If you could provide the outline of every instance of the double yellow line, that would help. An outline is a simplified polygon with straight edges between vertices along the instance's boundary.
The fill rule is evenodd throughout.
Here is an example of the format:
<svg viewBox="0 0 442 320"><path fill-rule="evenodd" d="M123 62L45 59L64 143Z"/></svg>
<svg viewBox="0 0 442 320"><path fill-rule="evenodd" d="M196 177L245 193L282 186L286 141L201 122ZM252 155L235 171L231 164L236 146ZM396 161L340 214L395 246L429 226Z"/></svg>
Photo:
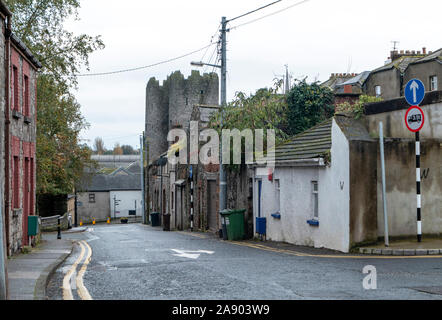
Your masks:
<svg viewBox="0 0 442 320"><path fill-rule="evenodd" d="M86 241L82 240L83 241L78 242L81 248L81 252L79 256L75 262L66 274L63 280L63 284L62 288L63 292L63 300L75 300L72 293L71 280L77 269L77 267L83 259L85 257L84 261L80 270L76 276L76 286L78 294L82 300L93 300L83 282L83 278L92 255L92 250ZM85 258L86 249L88 251Z"/></svg>

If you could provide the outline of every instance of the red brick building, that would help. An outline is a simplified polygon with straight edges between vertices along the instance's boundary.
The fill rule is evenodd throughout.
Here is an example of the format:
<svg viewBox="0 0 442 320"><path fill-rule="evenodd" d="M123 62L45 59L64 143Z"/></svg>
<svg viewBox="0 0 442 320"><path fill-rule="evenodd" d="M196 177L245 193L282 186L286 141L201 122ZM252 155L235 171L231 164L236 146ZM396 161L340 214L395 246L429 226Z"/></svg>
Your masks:
<svg viewBox="0 0 442 320"><path fill-rule="evenodd" d="M37 70L42 66L24 44L13 34L10 24L11 15L7 7L1 4L1 16L2 32L0 38L0 48L3 66L0 70L2 117L1 133L2 143L1 154L3 162L2 169L3 184L2 207L7 254L12 255L23 247L32 243L33 239L28 236L28 217L36 214L35 208L36 174L36 155L37 90Z"/></svg>

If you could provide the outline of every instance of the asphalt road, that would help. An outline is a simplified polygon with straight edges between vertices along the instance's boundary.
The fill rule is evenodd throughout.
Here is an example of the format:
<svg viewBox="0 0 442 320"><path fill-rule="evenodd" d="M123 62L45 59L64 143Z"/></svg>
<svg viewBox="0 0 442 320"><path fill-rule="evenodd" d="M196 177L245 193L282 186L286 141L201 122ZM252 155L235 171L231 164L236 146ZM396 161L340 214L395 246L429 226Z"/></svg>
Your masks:
<svg viewBox="0 0 442 320"><path fill-rule="evenodd" d="M54 274L49 283L47 293L48 299L55 300L67 299L70 290L72 299L119 300L266 300L328 299L442 299L442 258L411 259L407 258L397 259L339 258L327 257L297 256L234 244L205 234L197 233L164 232L160 229L138 224L118 225L96 225L81 233L62 236L77 240L73 253ZM363 268L368 265L376 267L376 281L377 289L367 290L363 288L363 281L369 274L363 274ZM73 275L70 281L66 279L69 274Z"/></svg>

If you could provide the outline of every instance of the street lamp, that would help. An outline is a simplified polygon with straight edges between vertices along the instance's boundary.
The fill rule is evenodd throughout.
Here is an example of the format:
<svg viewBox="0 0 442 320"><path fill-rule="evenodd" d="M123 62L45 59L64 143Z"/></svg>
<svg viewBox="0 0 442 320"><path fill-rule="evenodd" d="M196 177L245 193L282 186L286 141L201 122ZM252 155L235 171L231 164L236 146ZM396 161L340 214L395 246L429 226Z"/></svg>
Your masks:
<svg viewBox="0 0 442 320"><path fill-rule="evenodd" d="M190 63L192 64L190 65L198 67L209 66L219 68L221 69L222 67L221 65L217 65L206 63L200 62L202 61L196 62L198 61L194 61Z"/></svg>

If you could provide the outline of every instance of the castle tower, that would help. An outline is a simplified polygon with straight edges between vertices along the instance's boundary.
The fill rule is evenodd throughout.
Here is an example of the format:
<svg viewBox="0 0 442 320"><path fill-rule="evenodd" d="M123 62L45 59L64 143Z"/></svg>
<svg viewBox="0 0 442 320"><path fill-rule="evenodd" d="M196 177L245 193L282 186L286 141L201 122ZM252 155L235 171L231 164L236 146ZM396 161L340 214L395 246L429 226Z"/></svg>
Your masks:
<svg viewBox="0 0 442 320"><path fill-rule="evenodd" d="M219 82L218 75L215 73L200 75L199 71L192 71L191 75L186 79L178 70L169 76L161 87L155 78L150 79L147 85L146 92L146 111L145 128L146 136L149 147L149 163L151 163L168 149L167 135L169 131L174 128L181 128L188 131L191 115L194 105L200 104L207 105L219 105Z"/></svg>

